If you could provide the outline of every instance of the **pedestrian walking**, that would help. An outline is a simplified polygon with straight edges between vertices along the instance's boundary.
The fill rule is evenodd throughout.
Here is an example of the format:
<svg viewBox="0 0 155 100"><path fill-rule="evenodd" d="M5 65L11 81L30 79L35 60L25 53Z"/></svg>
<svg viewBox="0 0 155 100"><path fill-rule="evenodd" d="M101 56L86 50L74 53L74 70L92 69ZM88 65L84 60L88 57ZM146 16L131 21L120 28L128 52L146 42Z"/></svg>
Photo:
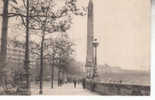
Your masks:
<svg viewBox="0 0 155 100"><path fill-rule="evenodd" d="M83 89L85 89L86 82L85 78L83 78L82 83Z"/></svg>
<svg viewBox="0 0 155 100"><path fill-rule="evenodd" d="M74 86L75 89L76 87L77 81L75 80L73 80Z"/></svg>

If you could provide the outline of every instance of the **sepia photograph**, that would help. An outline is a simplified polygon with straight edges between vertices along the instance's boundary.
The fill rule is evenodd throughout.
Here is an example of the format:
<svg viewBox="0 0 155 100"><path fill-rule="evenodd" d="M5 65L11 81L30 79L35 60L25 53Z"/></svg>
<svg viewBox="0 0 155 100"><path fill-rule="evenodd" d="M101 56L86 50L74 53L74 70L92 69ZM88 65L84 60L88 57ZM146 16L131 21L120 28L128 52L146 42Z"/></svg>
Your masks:
<svg viewBox="0 0 155 100"><path fill-rule="evenodd" d="M151 96L151 37L155 35L151 35L151 29L153 34L155 33L154 26L152 23L155 19L155 0L0 0L0 76L0 96L76 96Z"/></svg>

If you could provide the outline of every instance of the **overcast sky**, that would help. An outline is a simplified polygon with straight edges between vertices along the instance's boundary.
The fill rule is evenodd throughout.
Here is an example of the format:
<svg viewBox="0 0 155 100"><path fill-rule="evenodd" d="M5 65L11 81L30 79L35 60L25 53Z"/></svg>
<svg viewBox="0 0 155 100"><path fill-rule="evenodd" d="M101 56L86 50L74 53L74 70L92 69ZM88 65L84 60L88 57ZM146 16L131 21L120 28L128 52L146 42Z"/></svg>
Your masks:
<svg viewBox="0 0 155 100"><path fill-rule="evenodd" d="M106 64L104 63L114 66L119 66L122 68L127 69L144 70L148 70L150 65L149 60L150 62L149 52L150 54L150 36L149 38L150 30L150 21L151 9L150 0L94 0L94 23L95 37L97 37L100 43L98 49L98 64ZM68 32L71 38L75 43L76 45L75 50L76 48L76 59L79 61L85 62L86 58L86 47L87 25L87 16L83 17L74 17L74 21L73 19L74 24L70 31ZM13 31L16 29L10 29L9 34L11 36L18 33L18 34L21 32L17 32ZM87 5L88 1L89 0L80 0L82 5Z"/></svg>
<svg viewBox="0 0 155 100"><path fill-rule="evenodd" d="M149 56L150 48L149 50L150 45L149 41L150 27L150 8L151 6L149 0L94 0L94 16L95 35L99 40L100 44L98 48L98 63L101 64L107 63L113 66L120 66L125 69L149 70ZM74 32L73 33L73 37L79 45L77 47L77 58L83 60L81 61L85 61L86 49L86 32L87 34L86 27L86 18L82 18L82 20L80 19L82 21L76 21L76 25L73 28Z"/></svg>

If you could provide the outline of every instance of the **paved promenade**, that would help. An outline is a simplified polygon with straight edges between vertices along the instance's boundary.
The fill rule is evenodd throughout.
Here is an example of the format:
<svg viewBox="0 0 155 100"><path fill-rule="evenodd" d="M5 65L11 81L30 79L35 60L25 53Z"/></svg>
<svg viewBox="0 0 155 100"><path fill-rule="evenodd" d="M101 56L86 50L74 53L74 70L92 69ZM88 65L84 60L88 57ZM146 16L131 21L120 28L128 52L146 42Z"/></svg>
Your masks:
<svg viewBox="0 0 155 100"><path fill-rule="evenodd" d="M61 96L65 95L69 95L73 96L71 95L76 96L93 96L98 95L97 93L93 93L87 90L88 89L83 89L81 84L78 84L76 88L74 88L73 83L71 83L65 84L60 87L59 88L55 82L55 84L53 89L51 88L50 87L50 83L46 82L44 82L43 93L43 95L53 95L57 96L58 95L63 95ZM39 95L39 85L33 85L33 83L31 87L32 95Z"/></svg>

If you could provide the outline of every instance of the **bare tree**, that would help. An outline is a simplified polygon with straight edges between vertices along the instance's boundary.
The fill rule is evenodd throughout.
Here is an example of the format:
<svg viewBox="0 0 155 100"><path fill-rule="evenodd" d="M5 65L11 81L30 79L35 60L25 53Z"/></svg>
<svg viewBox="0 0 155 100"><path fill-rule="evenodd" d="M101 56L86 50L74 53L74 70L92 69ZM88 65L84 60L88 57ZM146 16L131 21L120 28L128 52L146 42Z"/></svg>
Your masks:
<svg viewBox="0 0 155 100"><path fill-rule="evenodd" d="M9 20L8 15L8 10L9 2L17 3L16 0L4 0L2 1L3 3L3 11L1 15L2 17L2 25L1 40L1 44L0 59L0 71L1 69L0 74L4 73L3 72L3 68L4 68L6 64L7 52L7 39L8 25L8 18ZM0 75L0 80L1 78L1 77L4 75Z"/></svg>
<svg viewBox="0 0 155 100"><path fill-rule="evenodd" d="M63 7L58 10L52 10L56 7L54 3L55 3L54 0L47 0L43 2L39 0L37 0L37 2L36 4L35 0L34 1L34 2L31 2L32 9L30 14L35 17L31 17L31 25L30 29L33 30L39 30L41 31L41 35L40 50L40 94L42 94L43 82L43 64L44 48L45 36L50 33L52 33L60 31L60 32L64 32L70 28L71 22L71 15L68 13L75 11L75 10L72 11L71 8L69 8L65 7L70 5L66 3L68 2L66 1ZM36 15L38 15L38 16L34 16ZM74 2L73 0L72 2Z"/></svg>
<svg viewBox="0 0 155 100"><path fill-rule="evenodd" d="M8 31L8 21L9 19L8 14L8 10L9 2L12 2L17 4L16 0L5 0L1 1L3 2L3 11L1 15L2 17L2 21L1 36L1 43L0 58L0 85L1 83L0 87L1 85L6 85L4 84L3 84L6 78L6 72L4 70L5 66L6 68L7 62L6 63L7 56L7 43L8 39L7 41L8 35L7 37L8 33L7 35ZM1 86L3 87L5 86Z"/></svg>
<svg viewBox="0 0 155 100"><path fill-rule="evenodd" d="M20 17L22 24L25 27L26 31L26 42L25 61L25 69L27 73L27 74L29 74L29 30L31 31L30 33L34 33L38 32L41 34L39 35L41 38L40 47L40 94L42 94L42 89L43 83L42 78L43 80L43 63L44 47L44 43L46 34L50 33L59 32L66 32L70 27L72 22L71 21L73 13L75 15L79 15L83 16L84 14L81 12L79 10L76 5L76 0L64 0L63 6L60 8L55 8L57 7L55 2L58 2L55 0L30 0L32 1L27 0L23 0L23 1L20 7L18 6L12 6L15 12L13 12L9 13L9 16L16 16ZM27 88L29 88L29 75L28 75L27 76ZM36 35L38 35L37 33Z"/></svg>

